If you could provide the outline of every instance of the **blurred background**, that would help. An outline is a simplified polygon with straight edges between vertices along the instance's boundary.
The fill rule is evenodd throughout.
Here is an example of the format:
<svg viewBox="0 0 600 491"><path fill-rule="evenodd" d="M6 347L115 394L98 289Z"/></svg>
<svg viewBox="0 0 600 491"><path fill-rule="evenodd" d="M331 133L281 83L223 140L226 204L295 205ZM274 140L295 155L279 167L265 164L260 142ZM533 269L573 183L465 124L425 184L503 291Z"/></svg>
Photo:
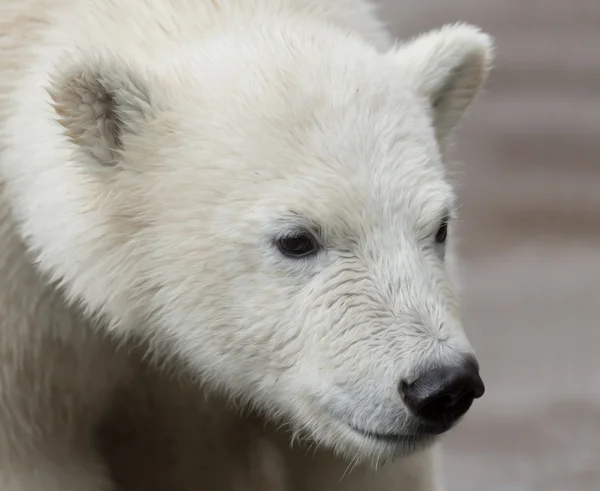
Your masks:
<svg viewBox="0 0 600 491"><path fill-rule="evenodd" d="M445 465L450 491L600 491L600 0L380 0L388 26L400 37L411 36L447 22L464 21L475 23L494 36L497 44L497 64L484 95L478 100L463 125L454 154L464 165L460 182L461 220L459 226L463 304L467 329L479 355L487 391L458 428L445 438Z"/></svg>

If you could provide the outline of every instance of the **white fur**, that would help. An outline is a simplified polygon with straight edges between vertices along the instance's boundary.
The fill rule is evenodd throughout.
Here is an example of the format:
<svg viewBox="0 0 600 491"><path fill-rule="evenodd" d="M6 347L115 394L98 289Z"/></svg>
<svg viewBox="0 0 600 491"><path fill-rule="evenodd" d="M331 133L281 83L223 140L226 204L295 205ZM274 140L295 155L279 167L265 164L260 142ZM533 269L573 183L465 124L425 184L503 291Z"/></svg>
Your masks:
<svg viewBox="0 0 600 491"><path fill-rule="evenodd" d="M398 381L411 379L430 367L472 352L461 326L457 301L446 270L443 248L432 239L446 210L454 211L455 200L443 161L447 139L485 79L491 60L490 38L468 25L449 26L393 48L365 0L71 0L13 0L0 6L8 41L1 48L0 220L0 482L4 491L113 489L90 436L113 403L116 387L136 385L130 356L116 344L148 343L152 352L188 369L203 384L250 405L272 421L284 421L297 434L351 461L381 462L410 454L432 441L388 444L365 437L351 427L379 433L409 431L411 419L398 394ZM390 490L390 478L412 491L432 489L431 468L408 459L364 481L345 480L344 491L360 485ZM303 260L286 259L273 245L273 239L302 226L316 233L322 249L317 256ZM39 18L22 20L23 4L39 11ZM20 39L22 28L35 29L30 39Z"/></svg>

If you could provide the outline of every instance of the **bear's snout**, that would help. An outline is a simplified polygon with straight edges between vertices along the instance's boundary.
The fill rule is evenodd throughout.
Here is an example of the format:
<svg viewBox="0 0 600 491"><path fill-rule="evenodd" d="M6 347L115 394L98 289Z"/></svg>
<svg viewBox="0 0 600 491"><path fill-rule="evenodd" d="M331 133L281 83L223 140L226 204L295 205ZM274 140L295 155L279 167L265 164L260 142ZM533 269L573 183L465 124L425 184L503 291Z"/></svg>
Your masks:
<svg viewBox="0 0 600 491"><path fill-rule="evenodd" d="M428 431L435 434L444 432L451 428L469 409L475 399L479 398L484 394L485 386L479 374L479 366L475 358L469 356L460 363L432 369L426 372L410 384L401 381L399 389L408 409L424 424Z"/></svg>

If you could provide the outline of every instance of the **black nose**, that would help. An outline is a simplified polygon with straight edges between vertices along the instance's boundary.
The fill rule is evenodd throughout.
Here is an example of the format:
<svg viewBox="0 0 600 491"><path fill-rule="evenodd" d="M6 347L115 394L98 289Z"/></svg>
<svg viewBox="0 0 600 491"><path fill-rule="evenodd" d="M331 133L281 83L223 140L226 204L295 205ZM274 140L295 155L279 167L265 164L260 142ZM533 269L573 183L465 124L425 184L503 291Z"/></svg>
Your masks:
<svg viewBox="0 0 600 491"><path fill-rule="evenodd" d="M400 391L409 410L424 423L432 433L441 433L447 430L467 412L476 398L480 398L484 394L485 388L483 382L479 375L479 369L477 361L472 358L468 358L461 364L432 369L410 384L404 382L400 383Z"/></svg>

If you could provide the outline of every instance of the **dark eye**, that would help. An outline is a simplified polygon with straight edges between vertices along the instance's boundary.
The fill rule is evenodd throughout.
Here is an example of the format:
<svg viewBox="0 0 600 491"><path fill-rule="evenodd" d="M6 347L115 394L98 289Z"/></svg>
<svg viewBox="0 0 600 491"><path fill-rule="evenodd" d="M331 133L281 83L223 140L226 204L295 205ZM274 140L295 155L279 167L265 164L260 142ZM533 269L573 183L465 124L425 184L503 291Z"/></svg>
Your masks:
<svg viewBox="0 0 600 491"><path fill-rule="evenodd" d="M316 241L309 233L303 232L299 232L292 235L282 237L276 240L276 245L280 252L284 255L291 258L300 258L313 255L318 251L318 245Z"/></svg>
<svg viewBox="0 0 600 491"><path fill-rule="evenodd" d="M439 227L435 237L436 243L440 244L444 244L446 242L448 231L448 218L444 218L441 223Z"/></svg>

